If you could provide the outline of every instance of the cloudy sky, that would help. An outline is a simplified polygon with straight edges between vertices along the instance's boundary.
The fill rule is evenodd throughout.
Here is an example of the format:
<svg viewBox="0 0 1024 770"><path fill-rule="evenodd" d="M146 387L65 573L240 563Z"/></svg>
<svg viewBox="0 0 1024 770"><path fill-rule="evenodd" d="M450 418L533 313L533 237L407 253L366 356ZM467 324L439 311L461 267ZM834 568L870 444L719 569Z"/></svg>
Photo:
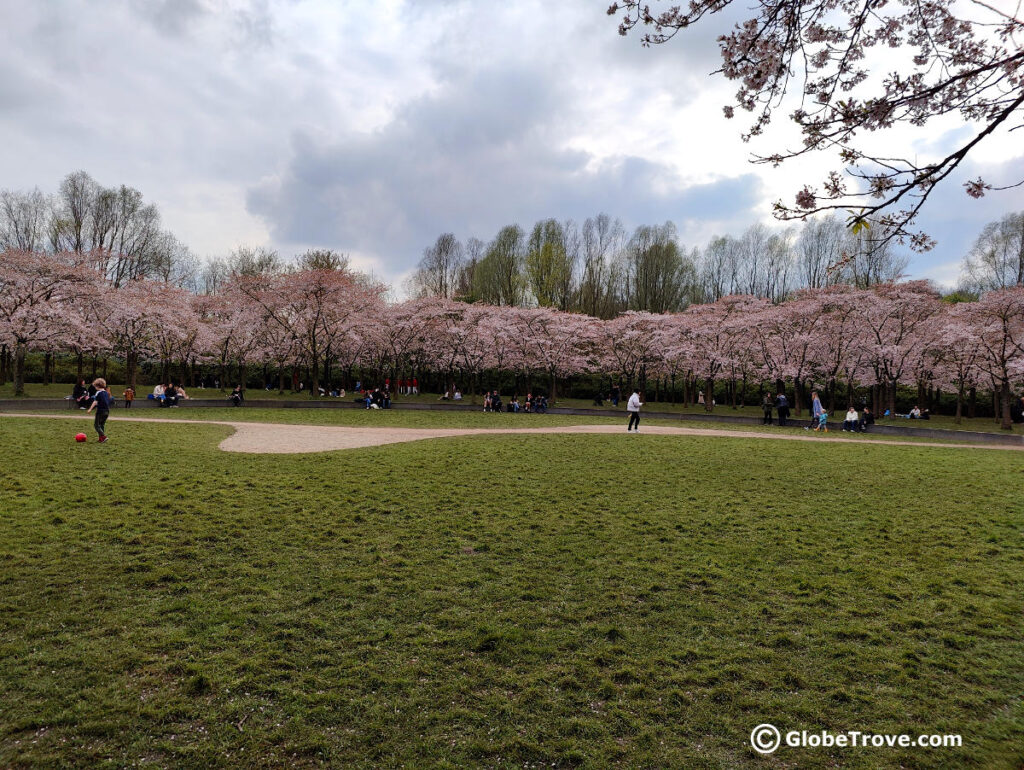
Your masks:
<svg viewBox="0 0 1024 770"><path fill-rule="evenodd" d="M675 221L685 246L702 245L714 234L737 233L756 221L771 223L770 203L819 178L822 161L778 169L748 165L749 153L777 148L741 143L742 122L721 115L735 87L708 74L718 62L714 25L660 48L642 49L636 37L620 38L604 0L362 0L0 0L0 188L55 190L64 174L82 168L104 185L133 185L160 208L166 225L199 256L225 255L237 245L271 245L287 256L317 245L350 253L355 263L398 285L441 231L488 240L506 223L529 226L543 217L582 219L604 211L628 226ZM935 251L912 258L912 274L952 283L963 254L983 224L1024 207L1024 191L990 195L977 202L965 197L958 183L981 173L994 183L1016 182L1024 157L1019 138L1001 137L979 151L962 178L937 194L921 224L941 242ZM964 130L951 123L898 136L908 152L923 158L946 147Z"/></svg>

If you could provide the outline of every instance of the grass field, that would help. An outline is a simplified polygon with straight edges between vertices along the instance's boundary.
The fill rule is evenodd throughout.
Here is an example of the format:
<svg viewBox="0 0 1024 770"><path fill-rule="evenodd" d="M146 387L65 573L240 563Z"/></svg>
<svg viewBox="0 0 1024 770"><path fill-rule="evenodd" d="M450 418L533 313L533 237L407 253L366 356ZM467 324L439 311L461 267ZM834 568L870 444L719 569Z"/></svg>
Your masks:
<svg viewBox="0 0 1024 770"><path fill-rule="evenodd" d="M134 764L204 767L239 765L423 766L890 767L1019 767L1024 758L1024 516L1020 455L1012 452L642 436L533 436L460 438L302 456L229 455L214 448L230 429L223 426L111 423L111 443L76 445L64 420L0 419L0 435L7 450L0 487L0 766ZM963 734L963 749L783 749L767 759L749 749L749 731L763 721L788 729ZM411 426L434 415L343 413L359 420L379 417Z"/></svg>
<svg viewBox="0 0 1024 770"><path fill-rule="evenodd" d="M914 427L1006 433L1000 429L998 421L986 416L973 419L964 418L957 424L952 416L936 415L928 421L913 421L902 418L878 418L878 424L902 427ZM70 393L71 386L64 384L45 385L39 384L26 384L26 397L60 399ZM665 402L652 402L647 405L647 410L675 414L705 415L703 406L686 406ZM309 394L279 393L275 391L249 390L246 395L249 399L293 401L310 401ZM762 415L760 407L750 406L734 409L726 404L715 407L713 414L753 417L760 419ZM437 394L420 394L416 396L396 396L396 402L431 404L440 404ZM226 398L227 393L215 389L188 389L190 397L201 399L217 399ZM598 409L590 399L564 399L558 399L557 406L581 409ZM0 385L0 399L13 399L13 384ZM792 423L807 424L809 417L805 408L802 418L790 417ZM111 385L113 396L120 398L125 387L119 385ZM834 421L841 422L845 414L845 406L832 415ZM1011 432L1018 434L1024 431L1024 426L1014 425ZM149 389L140 389L140 397L144 399ZM605 402L604 409L613 408L610 402ZM624 412L624 401L617 408Z"/></svg>
<svg viewBox="0 0 1024 770"><path fill-rule="evenodd" d="M187 404L178 410L160 410L151 408L115 409L107 429L117 431L117 423L124 417L161 420L194 421L262 422L286 424L382 428L395 427L422 428L497 428L501 429L540 428L591 424L625 426L626 417L609 417L593 415L519 414L498 414L459 410L434 410L296 409L264 408L258 407L190 408ZM662 419L643 417L643 429L655 426L762 434L767 437L785 435L822 439L824 434L803 432L803 422L784 429L779 427L696 420L681 421L671 418ZM827 436L855 442L873 442L955 443L955 440L883 435L877 433L855 434L832 430ZM32 409L32 413L54 414L64 417L80 417L82 421L74 430L91 430L91 418L84 413L64 408L47 410Z"/></svg>

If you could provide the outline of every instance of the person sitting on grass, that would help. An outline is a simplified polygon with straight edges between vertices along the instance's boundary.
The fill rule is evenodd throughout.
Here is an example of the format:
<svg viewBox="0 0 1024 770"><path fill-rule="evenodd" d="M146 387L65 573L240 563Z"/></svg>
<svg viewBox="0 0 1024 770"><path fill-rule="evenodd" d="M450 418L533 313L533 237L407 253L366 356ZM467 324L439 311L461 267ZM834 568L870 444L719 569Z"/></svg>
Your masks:
<svg viewBox="0 0 1024 770"><path fill-rule="evenodd" d="M154 387L153 394L154 398L162 399L165 393L165 387L163 383L159 383Z"/></svg>
<svg viewBox="0 0 1024 770"><path fill-rule="evenodd" d="M859 423L858 413L856 411L853 405L851 404L848 409L842 428L843 433L847 431L854 432L858 429Z"/></svg>
<svg viewBox="0 0 1024 770"><path fill-rule="evenodd" d="M445 390L444 395L440 396L438 400L443 400L445 401L450 400L450 392L449 390Z"/></svg>
<svg viewBox="0 0 1024 770"><path fill-rule="evenodd" d="M491 398L491 410L494 412L502 412L502 401L499 392L495 389Z"/></svg>
<svg viewBox="0 0 1024 770"><path fill-rule="evenodd" d="M244 400L244 393L241 385L239 384L234 388L229 396L229 400L233 406L237 407L241 406Z"/></svg>
<svg viewBox="0 0 1024 770"><path fill-rule="evenodd" d="M508 407L509 411L517 413L520 411L521 407L517 396L513 396L513 398Z"/></svg>
<svg viewBox="0 0 1024 770"><path fill-rule="evenodd" d="M907 417L910 419L920 419L922 414L919 406L915 405L911 410Z"/></svg>
<svg viewBox="0 0 1024 770"><path fill-rule="evenodd" d="M483 405L483 411L487 412L491 411L491 392L487 391L484 396Z"/></svg>
<svg viewBox="0 0 1024 770"><path fill-rule="evenodd" d="M456 388L454 392L453 400L455 401L459 401L463 398L462 394L460 390Z"/></svg>
<svg viewBox="0 0 1024 770"><path fill-rule="evenodd" d="M548 408L548 403L546 397L542 395L534 399L534 412L541 414L546 413Z"/></svg>
<svg viewBox="0 0 1024 770"><path fill-rule="evenodd" d="M534 401L531 393L527 393L525 401L525 412L530 413L533 409L533 405Z"/></svg>

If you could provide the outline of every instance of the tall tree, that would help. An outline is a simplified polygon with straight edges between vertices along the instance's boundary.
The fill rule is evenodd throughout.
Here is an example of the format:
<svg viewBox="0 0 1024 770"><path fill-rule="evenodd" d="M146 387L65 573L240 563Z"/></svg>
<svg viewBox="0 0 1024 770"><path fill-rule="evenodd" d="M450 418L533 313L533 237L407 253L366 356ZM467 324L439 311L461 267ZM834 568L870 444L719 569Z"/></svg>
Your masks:
<svg viewBox="0 0 1024 770"><path fill-rule="evenodd" d="M622 250L626 235L620 221L611 219L607 214L602 213L585 220L581 232L582 267L576 309L593 317L610 318L617 312L616 289L616 272L613 266L613 259Z"/></svg>
<svg viewBox="0 0 1024 770"><path fill-rule="evenodd" d="M696 270L691 260L683 254L676 240L675 226L670 222L662 226L641 226L636 229L626 249L628 298L629 309L660 313L680 310L686 305L687 299L696 281Z"/></svg>
<svg viewBox="0 0 1024 770"><path fill-rule="evenodd" d="M49 205L47 197L36 187L29 192L0 191L0 250L13 250L29 252L42 251L45 245L46 225Z"/></svg>
<svg viewBox="0 0 1024 770"><path fill-rule="evenodd" d="M455 296L459 275L464 259L464 249L459 240L451 233L444 233L438 237L434 245L424 250L423 256L413 277L413 295L419 297L442 297L450 300Z"/></svg>
<svg viewBox="0 0 1024 770"><path fill-rule="evenodd" d="M1000 289L1024 284L1024 211L1008 214L1000 220L985 226L964 261L962 281L965 288L977 291Z"/></svg>
<svg viewBox="0 0 1024 770"><path fill-rule="evenodd" d="M508 225L502 229L488 246L484 257L476 267L474 275L474 293L481 301L498 305L522 306L525 295L525 284L523 276L523 267L525 256L525 234L518 225Z"/></svg>
<svg viewBox="0 0 1024 770"><path fill-rule="evenodd" d="M528 239L525 267L529 284L538 305L566 310L570 302L573 270L573 265L569 255L566 230L556 219L548 219L536 223Z"/></svg>

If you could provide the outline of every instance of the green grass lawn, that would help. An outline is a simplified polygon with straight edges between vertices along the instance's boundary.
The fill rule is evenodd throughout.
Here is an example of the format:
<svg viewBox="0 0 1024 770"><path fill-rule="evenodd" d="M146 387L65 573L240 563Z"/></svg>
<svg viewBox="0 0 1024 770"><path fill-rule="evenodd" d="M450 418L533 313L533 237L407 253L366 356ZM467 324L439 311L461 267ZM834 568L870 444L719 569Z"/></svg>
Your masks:
<svg viewBox="0 0 1024 770"><path fill-rule="evenodd" d="M108 445L72 443L72 425L58 420L0 419L5 457L0 496L0 767L154 763L190 767L311 765L354 766L937 767L1019 767L1024 758L1024 515L1019 454L1008 452L645 436L530 436L447 439L316 455L260 456L221 453L214 447L231 430L223 426L114 423ZM766 759L749 749L749 731L763 721L788 729L963 734L963 749L786 749ZM420 420L420 414L343 412L355 419Z"/></svg>
<svg viewBox="0 0 1024 770"><path fill-rule="evenodd" d="M902 418L878 419L880 425L988 432L1005 432L1000 429L998 421L988 417L971 419L965 418L958 425L952 416L936 415L928 421L913 421ZM72 386L65 384L44 385L31 383L26 385L26 398L61 398L70 394ZM701 415L706 413L702 406L687 406L665 402L649 402L646 407L646 411L679 414ZM312 398L307 394L283 393L254 389L246 391L247 398L280 401L308 401ZM762 415L760 407L750 406L734 409L727 405L715 406L713 414L754 417L760 419ZM606 401L603 407L595 407L591 399L575 399L563 398L558 400L557 406L581 409L614 409L610 401ZM209 389L190 388L186 390L193 399L226 399L228 391ZM436 394L420 394L415 396L395 396L396 403L442 404ZM0 385L0 399L14 399L12 383ZM802 418L790 417L792 423L807 424L809 417L806 407ZM119 400L125 386L112 384L111 391ZM834 421L841 422L845 413L844 407L832 415ZM152 388L140 388L138 398L144 399ZM1012 433L1021 433L1024 426L1014 425ZM625 414L624 400L617 408ZM469 403L471 398L467 395L465 403ZM478 396L476 400L482 405L482 399ZM355 397L351 395L344 400L350 400ZM327 397L328 401L338 401Z"/></svg>
<svg viewBox="0 0 1024 770"><path fill-rule="evenodd" d="M108 428L117 431L116 425L121 417L194 421L222 421L261 422L309 425L366 427L467 428L538 428L592 424L617 425L625 429L626 413L619 417L607 417L594 415L518 414L499 414L460 410L423 410L307 409L250 407L238 408L189 408L187 402L182 408L171 410L161 410L150 408L114 409ZM779 427L708 421L646 418L642 420L643 428L661 426L760 433L769 436L784 434L806 436L801 423L783 429ZM935 439L874 434L848 434L833 430L827 435L855 441L910 441L916 443L948 443L950 439ZM64 408L31 411L69 416L77 414ZM83 424L75 429L90 429L91 418L80 412ZM818 439L821 434L808 434Z"/></svg>

